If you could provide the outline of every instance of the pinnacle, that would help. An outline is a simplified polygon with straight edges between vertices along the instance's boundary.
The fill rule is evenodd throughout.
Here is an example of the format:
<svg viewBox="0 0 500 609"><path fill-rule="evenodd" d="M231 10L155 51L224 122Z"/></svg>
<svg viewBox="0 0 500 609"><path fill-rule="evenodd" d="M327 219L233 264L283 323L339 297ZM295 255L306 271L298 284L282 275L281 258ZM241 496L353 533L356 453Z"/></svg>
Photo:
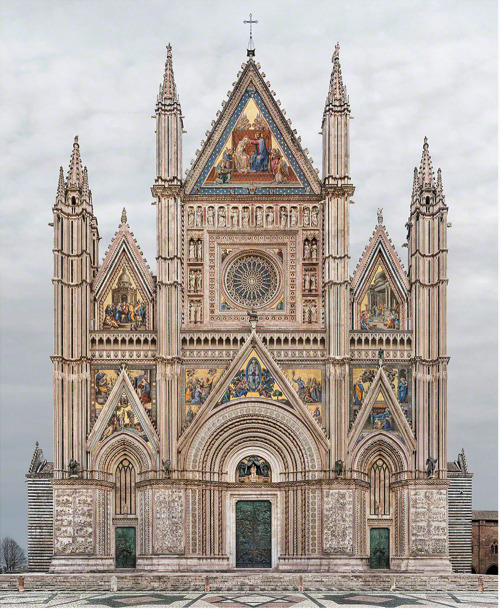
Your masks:
<svg viewBox="0 0 500 609"><path fill-rule="evenodd" d="M65 192L65 188L64 171L63 167L61 165L59 172L59 177L57 191L57 195L60 196L64 196Z"/></svg>
<svg viewBox="0 0 500 609"><path fill-rule="evenodd" d="M67 178L68 188L78 188L81 186L82 170L82 165L80 155L78 140L78 136L75 136L74 141Z"/></svg>
<svg viewBox="0 0 500 609"><path fill-rule="evenodd" d="M173 70L172 49L170 42L167 46L167 58L166 58L164 75L163 84L161 88L161 97L164 102L168 100L173 101L177 101L177 94Z"/></svg>
<svg viewBox="0 0 500 609"><path fill-rule="evenodd" d="M340 51L340 44L337 42L332 58L333 67L331 75L329 88L326 105L330 104L339 105L348 104L348 100L346 88L343 84L339 55Z"/></svg>
<svg viewBox="0 0 500 609"><path fill-rule="evenodd" d="M422 156L419 173L419 183L421 187L426 188L435 188L435 181L431 158L429 152L429 146L427 137L424 137L424 142Z"/></svg>
<svg viewBox="0 0 500 609"><path fill-rule="evenodd" d="M88 194L89 190L88 177L88 173L86 165L83 170L82 193L83 192L84 194Z"/></svg>

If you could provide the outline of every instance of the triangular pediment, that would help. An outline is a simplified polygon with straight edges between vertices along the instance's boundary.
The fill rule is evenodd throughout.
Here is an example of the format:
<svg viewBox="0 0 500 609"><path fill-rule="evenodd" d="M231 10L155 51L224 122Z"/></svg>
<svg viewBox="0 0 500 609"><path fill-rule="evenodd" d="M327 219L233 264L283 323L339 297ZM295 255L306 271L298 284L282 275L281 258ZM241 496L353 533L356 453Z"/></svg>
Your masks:
<svg viewBox="0 0 500 609"><path fill-rule="evenodd" d="M185 190L187 194L203 194L207 195L230 194L319 194L321 187L319 178L298 138L294 133L255 63L249 59L218 119L214 122L212 130L197 157L186 181Z"/></svg>
<svg viewBox="0 0 500 609"><path fill-rule="evenodd" d="M414 449L416 445L415 438L396 396L394 389L383 368L379 368L364 399L362 407L349 433L349 447L350 451L367 436L381 432L388 433L397 438L408 448Z"/></svg>
<svg viewBox="0 0 500 609"><path fill-rule="evenodd" d="M407 277L397 253L383 225L379 224L373 234L369 244L362 256L351 282L353 298L353 313L352 326L354 330L375 331L408 330L408 301L409 285Z"/></svg>
<svg viewBox="0 0 500 609"><path fill-rule="evenodd" d="M96 329L101 329L114 331L143 330L152 330L154 321L153 307L155 283L149 268L127 224L122 223L112 242L101 266L94 280L93 286L97 309Z"/></svg>
<svg viewBox="0 0 500 609"><path fill-rule="evenodd" d="M296 370L288 369L284 371L278 366L256 333L253 331L232 363L218 381L217 385L196 415L192 418L179 443L179 449L195 434L214 411L230 404L253 401L263 402L295 412L307 425L324 446L328 447L328 442L322 429L323 413L322 386L318 380L322 378L320 370ZM293 378L292 373L301 382L296 386L301 388L303 379L309 393L318 401L308 404L304 392L299 393L287 376Z"/></svg>
<svg viewBox="0 0 500 609"><path fill-rule="evenodd" d="M158 448L158 440L156 432L136 393L125 368L123 368L115 384L105 405L96 422L88 439L87 447L89 451L93 451L96 447L115 435L122 433L131 434L144 442L154 453Z"/></svg>

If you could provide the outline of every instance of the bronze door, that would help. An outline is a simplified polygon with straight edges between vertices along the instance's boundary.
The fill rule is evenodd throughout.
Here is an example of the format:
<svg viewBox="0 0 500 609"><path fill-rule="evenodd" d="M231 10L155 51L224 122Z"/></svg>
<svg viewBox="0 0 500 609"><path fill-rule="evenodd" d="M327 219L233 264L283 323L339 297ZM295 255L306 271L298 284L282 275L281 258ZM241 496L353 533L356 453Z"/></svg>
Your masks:
<svg viewBox="0 0 500 609"><path fill-rule="evenodd" d="M271 501L236 501L236 568L271 568Z"/></svg>
<svg viewBox="0 0 500 609"><path fill-rule="evenodd" d="M136 564L136 529L133 527L117 527L115 531L115 552L116 568L135 568Z"/></svg>
<svg viewBox="0 0 500 609"><path fill-rule="evenodd" d="M370 568L375 569L390 569L390 550L389 552L390 543L389 528L372 528L370 531Z"/></svg>

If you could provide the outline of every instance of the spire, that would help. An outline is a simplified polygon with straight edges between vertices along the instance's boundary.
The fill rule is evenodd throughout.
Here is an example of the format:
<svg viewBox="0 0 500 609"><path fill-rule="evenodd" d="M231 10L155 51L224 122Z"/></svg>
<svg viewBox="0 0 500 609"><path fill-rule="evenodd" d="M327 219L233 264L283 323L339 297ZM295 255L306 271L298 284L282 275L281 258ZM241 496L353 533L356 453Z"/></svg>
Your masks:
<svg viewBox="0 0 500 609"><path fill-rule="evenodd" d="M165 64L164 76L163 83L160 90L160 97L163 102L170 101L178 101L173 69L172 50L170 42L167 46L167 56Z"/></svg>
<svg viewBox="0 0 500 609"><path fill-rule="evenodd" d="M419 174L419 183L422 188L435 188L435 181L431 158L429 152L429 148L428 141L427 137L424 137L424 142Z"/></svg>
<svg viewBox="0 0 500 609"><path fill-rule="evenodd" d="M340 47L339 43L337 42L332 58L333 67L331 75L328 94L325 106L325 111L329 104L337 105L349 105L349 100L347 94L346 88L343 84L339 55Z"/></svg>
<svg viewBox="0 0 500 609"><path fill-rule="evenodd" d="M62 166L61 165L59 173L59 177L57 191L57 195L58 199L60 197L64 198L65 192L65 188L64 171Z"/></svg>
<svg viewBox="0 0 500 609"><path fill-rule="evenodd" d="M79 188L81 185L82 169L82 165L80 155L78 140L78 136L75 136L74 141L72 154L71 155L69 169L67 179L67 184L68 188Z"/></svg>
<svg viewBox="0 0 500 609"><path fill-rule="evenodd" d="M88 196L89 194L88 173L86 165L83 170L82 191L82 195L84 196Z"/></svg>
<svg viewBox="0 0 500 609"><path fill-rule="evenodd" d="M126 225L127 223L127 214L125 206L122 211L121 218L121 225Z"/></svg>

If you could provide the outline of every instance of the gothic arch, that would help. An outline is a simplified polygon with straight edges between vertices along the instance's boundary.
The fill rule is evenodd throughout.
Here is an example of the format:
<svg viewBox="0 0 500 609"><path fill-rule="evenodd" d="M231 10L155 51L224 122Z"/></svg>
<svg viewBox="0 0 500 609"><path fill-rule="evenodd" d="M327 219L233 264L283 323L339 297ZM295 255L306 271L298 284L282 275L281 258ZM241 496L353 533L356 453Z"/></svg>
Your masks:
<svg viewBox="0 0 500 609"><path fill-rule="evenodd" d="M296 415L279 407L259 402L233 404L217 410L203 424L186 449L184 464L188 476L196 476L199 471L210 472L221 480L233 480L232 468L243 453L261 451L263 457L268 459L275 473L275 480L301 479L305 471L311 472L311 478L316 478L323 467L320 452L313 436L306 426Z"/></svg>
<svg viewBox="0 0 500 609"><path fill-rule="evenodd" d="M352 469L368 474L372 465L378 457L382 457L388 464L393 474L409 471L410 467L410 455L402 442L396 437L386 432L382 431L376 434L371 434L363 439L355 448L352 454L351 459Z"/></svg>
<svg viewBox="0 0 500 609"><path fill-rule="evenodd" d="M155 458L147 444L139 437L127 431L123 431L118 434L114 434L99 447L94 457L94 462L93 469L98 471L109 477L114 476L116 468L121 460L125 457L129 458L135 468L138 480L140 479L141 475L149 471L155 471L156 467Z"/></svg>

